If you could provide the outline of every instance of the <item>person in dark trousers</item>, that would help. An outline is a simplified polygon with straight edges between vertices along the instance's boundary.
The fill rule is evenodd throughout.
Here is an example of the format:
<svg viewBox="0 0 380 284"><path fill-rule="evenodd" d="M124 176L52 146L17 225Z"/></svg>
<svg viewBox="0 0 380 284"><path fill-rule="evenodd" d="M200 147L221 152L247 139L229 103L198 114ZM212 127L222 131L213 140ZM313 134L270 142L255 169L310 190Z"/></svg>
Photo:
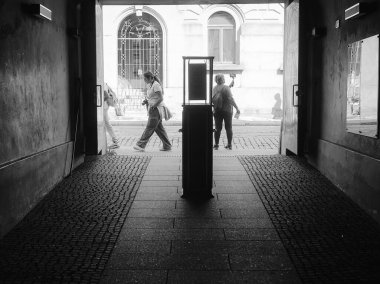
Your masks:
<svg viewBox="0 0 380 284"><path fill-rule="evenodd" d="M219 147L219 141L224 120L225 129L227 136L228 144L224 147L229 150L232 150L232 140L233 136L232 125L233 107L236 109L237 114L240 114L240 111L232 95L230 87L225 85L225 79L223 74L217 74L215 77L215 82L218 84L213 88L212 95L212 99L214 107L214 114L215 126L216 130L214 135L215 143L213 148L218 151Z"/></svg>
<svg viewBox="0 0 380 284"><path fill-rule="evenodd" d="M135 150L143 152L150 138L155 131L161 140L163 145L160 151L170 151L172 146L168 138L168 136L162 122L163 119L167 120L170 119L171 115L168 109L163 102L163 90L159 79L152 72L148 71L149 72L144 73L144 80L147 85L147 96L146 101L148 108L148 121L145 129L141 137L134 147Z"/></svg>

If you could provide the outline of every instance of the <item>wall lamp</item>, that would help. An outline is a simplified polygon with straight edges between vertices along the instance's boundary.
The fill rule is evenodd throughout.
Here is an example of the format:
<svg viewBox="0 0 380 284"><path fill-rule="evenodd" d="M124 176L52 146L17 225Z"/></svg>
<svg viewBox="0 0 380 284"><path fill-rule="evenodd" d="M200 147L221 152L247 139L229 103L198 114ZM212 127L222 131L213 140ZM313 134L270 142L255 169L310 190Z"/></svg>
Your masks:
<svg viewBox="0 0 380 284"><path fill-rule="evenodd" d="M354 19L352 18L357 18L367 13L367 6L363 3L356 3L356 4L350 7L345 10L345 20Z"/></svg>
<svg viewBox="0 0 380 284"><path fill-rule="evenodd" d="M325 27L313 27L311 32L311 36L314 38L318 38L322 37L326 35L327 31Z"/></svg>
<svg viewBox="0 0 380 284"><path fill-rule="evenodd" d="M52 11L46 7L40 4L31 4L30 6L30 10L33 15L39 18L51 21L52 19Z"/></svg>

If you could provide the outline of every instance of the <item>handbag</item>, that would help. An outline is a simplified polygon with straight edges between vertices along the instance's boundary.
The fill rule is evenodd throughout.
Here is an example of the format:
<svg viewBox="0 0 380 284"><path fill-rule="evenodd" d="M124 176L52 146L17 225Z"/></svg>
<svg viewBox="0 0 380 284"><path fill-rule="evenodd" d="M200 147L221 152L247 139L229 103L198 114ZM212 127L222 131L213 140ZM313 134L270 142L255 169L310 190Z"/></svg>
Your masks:
<svg viewBox="0 0 380 284"><path fill-rule="evenodd" d="M119 104L115 106L115 112L116 116L123 116L123 113L120 105Z"/></svg>
<svg viewBox="0 0 380 284"><path fill-rule="evenodd" d="M173 116L168 107L164 106L164 119L167 120L168 120Z"/></svg>

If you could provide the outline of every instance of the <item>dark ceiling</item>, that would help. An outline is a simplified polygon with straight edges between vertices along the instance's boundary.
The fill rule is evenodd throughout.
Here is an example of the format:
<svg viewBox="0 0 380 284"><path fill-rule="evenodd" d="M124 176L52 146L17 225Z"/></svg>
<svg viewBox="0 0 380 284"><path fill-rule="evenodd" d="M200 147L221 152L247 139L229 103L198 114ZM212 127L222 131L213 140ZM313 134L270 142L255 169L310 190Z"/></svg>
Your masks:
<svg viewBox="0 0 380 284"><path fill-rule="evenodd" d="M99 0L102 5L178 5L187 4L185 5L194 4L258 4L279 3L284 3L284 0L232 0L234 1L228 0Z"/></svg>

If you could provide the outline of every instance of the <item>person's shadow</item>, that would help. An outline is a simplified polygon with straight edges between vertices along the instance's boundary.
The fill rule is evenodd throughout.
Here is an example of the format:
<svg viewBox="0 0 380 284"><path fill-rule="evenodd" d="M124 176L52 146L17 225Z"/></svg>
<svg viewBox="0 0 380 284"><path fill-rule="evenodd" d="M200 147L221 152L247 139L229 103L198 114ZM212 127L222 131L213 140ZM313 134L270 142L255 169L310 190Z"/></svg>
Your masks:
<svg viewBox="0 0 380 284"><path fill-rule="evenodd" d="M279 93L276 93L274 97L275 101L276 101L273 107L272 106L272 111L273 119L281 119L283 114L281 106L282 101Z"/></svg>

